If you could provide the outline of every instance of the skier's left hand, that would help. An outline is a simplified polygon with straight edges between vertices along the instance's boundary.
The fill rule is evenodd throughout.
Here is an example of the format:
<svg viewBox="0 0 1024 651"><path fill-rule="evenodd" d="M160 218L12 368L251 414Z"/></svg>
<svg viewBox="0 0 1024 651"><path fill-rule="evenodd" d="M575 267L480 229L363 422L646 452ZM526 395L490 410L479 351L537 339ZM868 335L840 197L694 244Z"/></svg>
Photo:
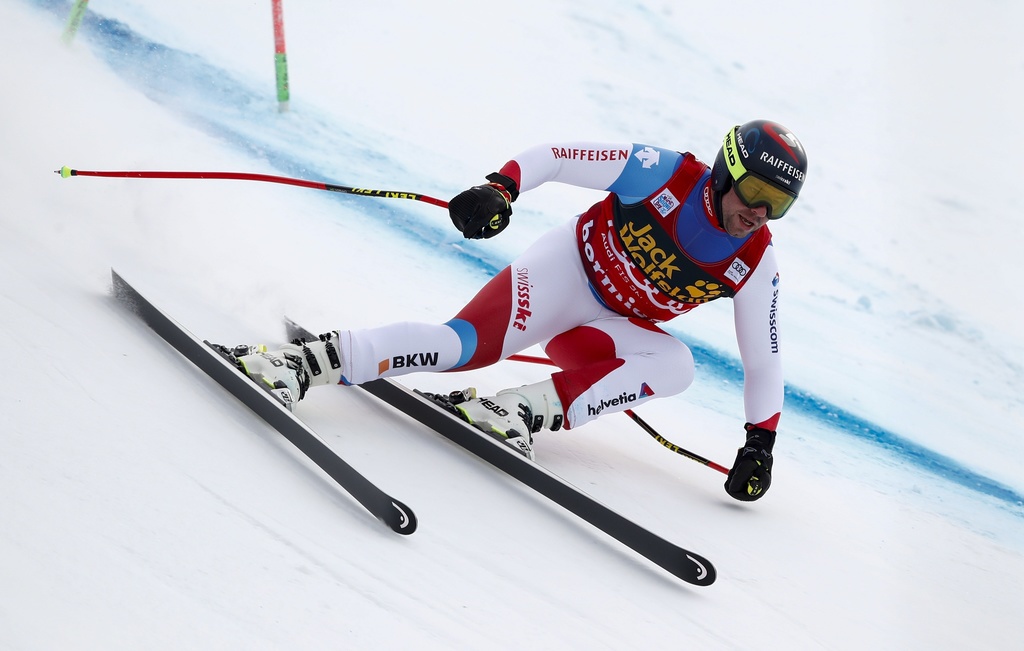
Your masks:
<svg viewBox="0 0 1024 651"><path fill-rule="evenodd" d="M491 182L485 185L476 186L459 194L449 202L449 212L453 223L463 234L466 239L490 238L498 234L508 225L512 212L511 203L519 196L514 180L497 173L492 173L486 177Z"/></svg>
<svg viewBox="0 0 1024 651"><path fill-rule="evenodd" d="M725 488L729 495L740 501L754 501L763 496L770 486L773 459L772 452L776 436L776 431L769 430L747 423L745 427L747 434L746 444L738 450L737 457L726 479Z"/></svg>

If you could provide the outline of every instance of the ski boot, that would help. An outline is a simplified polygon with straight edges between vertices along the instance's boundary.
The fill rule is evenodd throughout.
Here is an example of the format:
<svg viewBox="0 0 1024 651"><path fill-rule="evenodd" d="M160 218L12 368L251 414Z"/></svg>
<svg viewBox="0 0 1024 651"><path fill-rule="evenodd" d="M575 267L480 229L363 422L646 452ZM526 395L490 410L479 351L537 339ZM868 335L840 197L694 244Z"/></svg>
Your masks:
<svg viewBox="0 0 1024 651"><path fill-rule="evenodd" d="M304 398L309 388L332 383L339 383L341 378L341 361L338 351L338 333L334 331L320 336L319 340L308 342L297 339L275 351L269 351L266 345L240 345L230 348L220 345L213 345L215 349L238 366L240 370L257 383L262 385L291 411L294 405Z"/></svg>
<svg viewBox="0 0 1024 651"><path fill-rule="evenodd" d="M497 395L488 397L478 397L475 387L453 392L447 398L454 412L467 422L504 443L531 460L535 459L532 435L542 429L556 431L561 428L564 420L561 403L555 391L553 381L549 379L540 383L499 391Z"/></svg>

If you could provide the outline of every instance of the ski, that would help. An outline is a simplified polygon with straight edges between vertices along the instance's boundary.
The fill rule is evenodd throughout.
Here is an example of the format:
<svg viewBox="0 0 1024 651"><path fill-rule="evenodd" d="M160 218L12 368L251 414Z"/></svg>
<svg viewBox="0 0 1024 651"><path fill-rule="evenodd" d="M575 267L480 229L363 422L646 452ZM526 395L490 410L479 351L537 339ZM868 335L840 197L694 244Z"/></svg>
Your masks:
<svg viewBox="0 0 1024 651"><path fill-rule="evenodd" d="M394 531L404 535L412 534L417 528L417 518L408 506L390 496L348 464L322 441L316 433L290 412L281 401L242 373L237 367L209 344L200 339L155 306L112 269L112 286L115 297L137 315L162 338L280 433L371 513Z"/></svg>
<svg viewBox="0 0 1024 651"><path fill-rule="evenodd" d="M370 394L459 445L571 512L682 580L698 586L710 586L718 574L712 563L704 557L670 542L603 505L576 487L454 415L425 394L411 390L393 380L382 378L358 386ZM285 324L289 339L314 340L316 336L287 318Z"/></svg>

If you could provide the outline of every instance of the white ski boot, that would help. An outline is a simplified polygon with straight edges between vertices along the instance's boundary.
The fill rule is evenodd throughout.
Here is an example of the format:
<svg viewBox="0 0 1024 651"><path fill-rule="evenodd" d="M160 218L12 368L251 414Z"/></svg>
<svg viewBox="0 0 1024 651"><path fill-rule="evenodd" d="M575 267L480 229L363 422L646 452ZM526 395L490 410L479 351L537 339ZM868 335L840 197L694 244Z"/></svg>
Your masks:
<svg viewBox="0 0 1024 651"><path fill-rule="evenodd" d="M532 434L544 429L555 431L561 428L564 420L561 403L551 379L539 383L500 391L496 396L477 397L476 388L469 388L450 396L453 407L467 422L499 439L529 459L534 459Z"/></svg>
<svg viewBox="0 0 1024 651"><path fill-rule="evenodd" d="M303 398L310 387L341 382L341 360L338 351L338 333L334 331L320 336L318 341L306 342L299 340L283 345L277 351L269 351L265 345L241 345L230 348L219 346L220 350L231 357L242 371L256 382L266 385L271 393L290 409Z"/></svg>

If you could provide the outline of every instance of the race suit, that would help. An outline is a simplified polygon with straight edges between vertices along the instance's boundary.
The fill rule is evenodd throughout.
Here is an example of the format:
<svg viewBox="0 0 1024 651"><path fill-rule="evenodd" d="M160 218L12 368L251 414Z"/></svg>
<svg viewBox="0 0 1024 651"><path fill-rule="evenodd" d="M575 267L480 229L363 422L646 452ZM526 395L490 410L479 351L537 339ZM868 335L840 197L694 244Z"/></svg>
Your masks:
<svg viewBox="0 0 1024 651"><path fill-rule="evenodd" d="M656 325L723 296L733 298L735 330L744 371L744 401L746 421L775 431L784 401L777 310L779 275L770 233L766 225L743 238L732 238L721 228L713 207L709 167L690 154L645 145L579 142L536 146L514 157L499 172L515 181L521 194L550 181L610 192L605 198L580 215L545 234L490 281L454 318L443 324L403 322L377 328L341 332L343 385L417 372L463 371L487 366L538 343L560 370L551 375L569 427L577 427L603 414L634 408L653 398L674 395L686 389L694 379L694 362L689 347Z"/></svg>

